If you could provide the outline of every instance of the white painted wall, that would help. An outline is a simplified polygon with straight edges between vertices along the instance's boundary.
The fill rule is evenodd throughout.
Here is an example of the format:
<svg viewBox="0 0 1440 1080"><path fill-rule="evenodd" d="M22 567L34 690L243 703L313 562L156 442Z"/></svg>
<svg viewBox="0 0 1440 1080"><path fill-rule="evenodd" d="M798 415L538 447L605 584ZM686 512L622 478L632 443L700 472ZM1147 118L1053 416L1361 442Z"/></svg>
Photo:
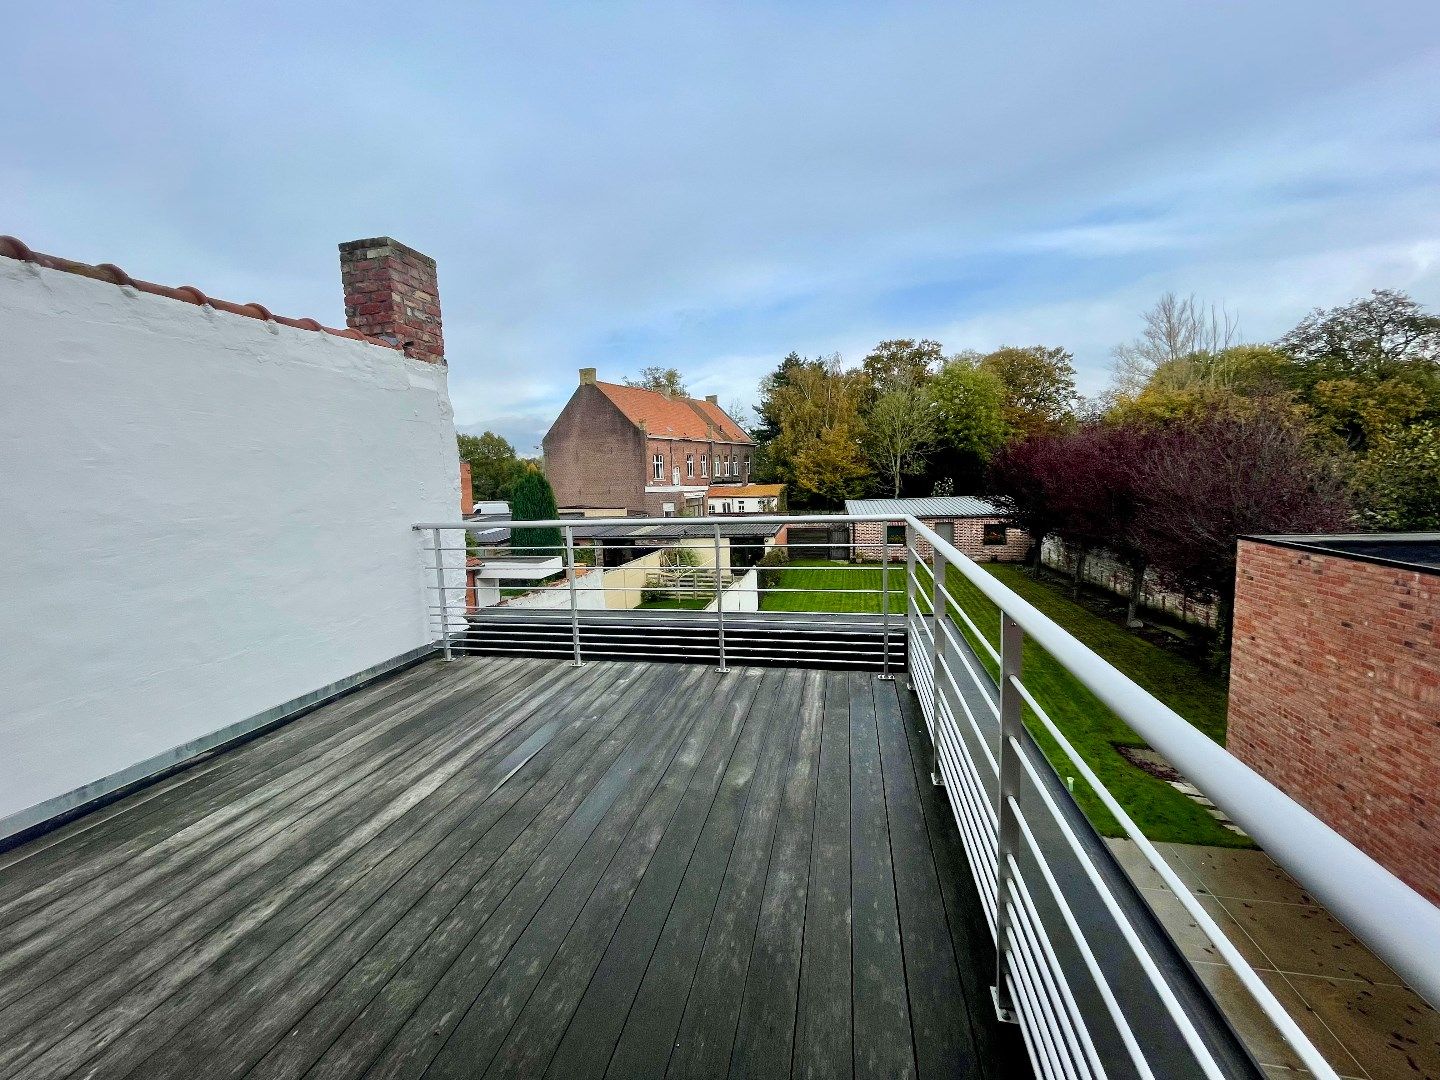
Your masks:
<svg viewBox="0 0 1440 1080"><path fill-rule="evenodd" d="M428 641L418 520L454 520L459 502L456 446L444 370L378 346L224 313L0 257L0 790L0 835L30 823L42 803L49 812L99 792L88 786L422 646Z"/></svg>

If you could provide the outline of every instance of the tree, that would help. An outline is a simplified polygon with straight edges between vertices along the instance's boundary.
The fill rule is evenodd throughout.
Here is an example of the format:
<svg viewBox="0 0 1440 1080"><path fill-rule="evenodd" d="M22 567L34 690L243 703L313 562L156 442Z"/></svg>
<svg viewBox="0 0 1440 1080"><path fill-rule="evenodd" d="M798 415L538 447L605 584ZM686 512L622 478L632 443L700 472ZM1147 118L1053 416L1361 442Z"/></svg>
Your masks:
<svg viewBox="0 0 1440 1080"><path fill-rule="evenodd" d="M638 377L633 379L627 377L623 381L626 386L645 389L661 393L669 397L689 397L688 393L679 370L673 367L648 366L642 369Z"/></svg>
<svg viewBox="0 0 1440 1080"><path fill-rule="evenodd" d="M944 363L942 345L929 339L916 342L911 339L896 339L879 343L863 360L862 369L873 396L877 398L896 386L920 386Z"/></svg>
<svg viewBox="0 0 1440 1080"><path fill-rule="evenodd" d="M1078 400L1072 354L1062 348L1038 346L1027 347L1004 347L980 358L979 367L997 377L1005 389L1004 419L1012 432L1022 437L1061 430L1072 421Z"/></svg>
<svg viewBox="0 0 1440 1080"><path fill-rule="evenodd" d="M950 492L979 490L987 463L1011 436L1004 418L1005 388L996 375L979 367L976 358L961 354L949 359L941 370L930 380L928 389L934 404L936 436L928 458L927 478L934 489L946 484Z"/></svg>
<svg viewBox="0 0 1440 1080"><path fill-rule="evenodd" d="M819 358L814 360L806 359L793 350L784 357L776 369L762 378L759 387L760 402L754 409L759 419L759 424L750 431L751 437L759 444L764 444L776 438L780 432L780 417L775 400L776 394L790 384L791 377L798 370L805 367L825 367L827 360Z"/></svg>
<svg viewBox="0 0 1440 1080"><path fill-rule="evenodd" d="M517 521L558 520L558 510L551 485L540 469L527 468L514 483L511 494L512 520ZM523 555L539 556L559 554L564 548L562 533L558 527L551 526L536 528L511 528L511 548Z"/></svg>
<svg viewBox="0 0 1440 1080"><path fill-rule="evenodd" d="M1373 290L1369 296L1328 310L1316 308L1277 342L1278 347L1325 377L1367 376L1377 378L1389 377L1415 365L1433 367L1440 363L1440 317L1425 313L1413 299L1401 291Z"/></svg>
<svg viewBox="0 0 1440 1080"><path fill-rule="evenodd" d="M470 463L473 496L476 501L506 499L510 488L525 470L525 466L518 460L512 445L501 436L487 431L479 436L464 434L457 435L460 460Z"/></svg>
<svg viewBox="0 0 1440 1080"><path fill-rule="evenodd" d="M1114 348L1116 388L1121 394L1137 394L1162 366L1195 354L1213 354L1227 349L1238 336L1238 321L1222 308L1198 301L1193 294L1182 299L1167 291L1142 317L1145 326L1138 338Z"/></svg>
<svg viewBox="0 0 1440 1080"><path fill-rule="evenodd" d="M902 476L918 472L935 436L935 414L932 400L926 387L920 382L907 378L892 379L874 401L864 418L864 447L875 467L887 480L893 497L900 497Z"/></svg>
<svg viewBox="0 0 1440 1080"><path fill-rule="evenodd" d="M1037 435L1011 443L1000 450L990 462L986 482L991 499L1001 510L1007 524L1025 530L1031 541L1029 560L1034 568L1040 565L1045 540L1061 521L1060 502L1064 487L1066 466L1059 442L1054 436Z"/></svg>
<svg viewBox="0 0 1440 1080"><path fill-rule="evenodd" d="M773 418L779 432L765 447L765 465L769 475L790 485L789 500L793 508L827 507L865 492L872 478L862 444L862 414L867 388L862 373L845 369L838 355L823 361L804 361L790 368L783 384L767 392L761 418Z"/></svg>
<svg viewBox="0 0 1440 1080"><path fill-rule="evenodd" d="M1389 531L1440 531L1440 423L1430 422L1389 430L1378 438L1375 446L1357 471L1363 505L1361 520L1369 527Z"/></svg>
<svg viewBox="0 0 1440 1080"><path fill-rule="evenodd" d="M1134 462L1136 484L1141 496L1134 523L1134 542L1164 579L1218 597L1217 645L1227 643L1234 596L1237 536L1248 534L1333 532L1349 527L1350 503L1339 462L1320 449L1293 409L1280 405L1237 412L1221 412L1158 432L1147 453Z"/></svg>

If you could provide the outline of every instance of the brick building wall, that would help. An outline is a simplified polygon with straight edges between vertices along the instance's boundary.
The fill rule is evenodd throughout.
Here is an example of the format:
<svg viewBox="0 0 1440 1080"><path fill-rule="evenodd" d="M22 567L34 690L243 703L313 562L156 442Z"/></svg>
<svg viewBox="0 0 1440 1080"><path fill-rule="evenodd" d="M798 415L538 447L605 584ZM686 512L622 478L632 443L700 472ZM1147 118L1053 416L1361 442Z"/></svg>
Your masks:
<svg viewBox="0 0 1440 1080"><path fill-rule="evenodd" d="M1440 637L1440 574L1243 539L1239 545L1230 688L1228 749L1432 901L1440 903Z"/></svg>
<svg viewBox="0 0 1440 1080"><path fill-rule="evenodd" d="M1022 562L1029 549L1029 536L1024 531L1013 527L1007 527L1005 544L984 544L985 525L1002 525L1000 518L953 518L954 545L963 554L977 562L995 561ZM906 552L904 543L885 545L886 524L876 522L860 522L853 526L852 534L856 558L878 561L887 556L893 561L906 559ZM933 556L933 547L923 539L917 539L916 550L921 559L929 561ZM926 520L925 524L934 529L938 521Z"/></svg>
<svg viewBox="0 0 1440 1080"><path fill-rule="evenodd" d="M559 506L589 506L622 507L637 513L645 509L646 438L593 384L580 385L544 438L544 468Z"/></svg>

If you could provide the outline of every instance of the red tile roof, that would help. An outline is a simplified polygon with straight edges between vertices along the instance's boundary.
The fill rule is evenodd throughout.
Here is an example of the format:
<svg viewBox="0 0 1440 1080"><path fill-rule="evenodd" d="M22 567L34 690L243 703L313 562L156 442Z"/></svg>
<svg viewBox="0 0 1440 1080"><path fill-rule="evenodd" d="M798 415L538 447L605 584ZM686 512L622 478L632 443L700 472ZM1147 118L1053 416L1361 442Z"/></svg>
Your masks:
<svg viewBox="0 0 1440 1080"><path fill-rule="evenodd" d="M643 425L648 434L659 437L699 440L717 440L748 443L752 441L732 418L715 403L687 398L669 397L656 391L596 381L595 385L634 424Z"/></svg>
<svg viewBox="0 0 1440 1080"><path fill-rule="evenodd" d="M123 270L111 263L93 265L35 252L14 236L0 235L0 256L6 257L48 268L136 289L141 292L173 299L198 306L208 306L221 311L306 330L322 332L399 350L399 345L349 329L338 329L324 326L312 319L296 319L274 315L259 303L237 304L208 296L195 286L185 285L174 288L132 278Z"/></svg>
<svg viewBox="0 0 1440 1080"><path fill-rule="evenodd" d="M713 485L707 488L706 498L759 498L778 497L784 494L786 484L759 484Z"/></svg>

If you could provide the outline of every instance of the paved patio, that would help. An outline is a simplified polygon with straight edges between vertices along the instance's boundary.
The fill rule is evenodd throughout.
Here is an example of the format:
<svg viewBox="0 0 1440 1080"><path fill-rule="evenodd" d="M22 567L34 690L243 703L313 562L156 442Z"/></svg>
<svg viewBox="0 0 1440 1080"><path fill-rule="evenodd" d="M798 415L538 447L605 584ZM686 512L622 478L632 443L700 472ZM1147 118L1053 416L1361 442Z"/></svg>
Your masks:
<svg viewBox="0 0 1440 1080"><path fill-rule="evenodd" d="M1400 978L1323 909L1264 852L1161 843L1157 845L1179 877L1200 897L1205 907L1341 1076L1358 1080L1435 1080L1440 1077L1440 1016L1401 982ZM1117 857L1196 968L1258 1060L1276 1080L1309 1075L1195 923L1130 840L1110 840Z"/></svg>

